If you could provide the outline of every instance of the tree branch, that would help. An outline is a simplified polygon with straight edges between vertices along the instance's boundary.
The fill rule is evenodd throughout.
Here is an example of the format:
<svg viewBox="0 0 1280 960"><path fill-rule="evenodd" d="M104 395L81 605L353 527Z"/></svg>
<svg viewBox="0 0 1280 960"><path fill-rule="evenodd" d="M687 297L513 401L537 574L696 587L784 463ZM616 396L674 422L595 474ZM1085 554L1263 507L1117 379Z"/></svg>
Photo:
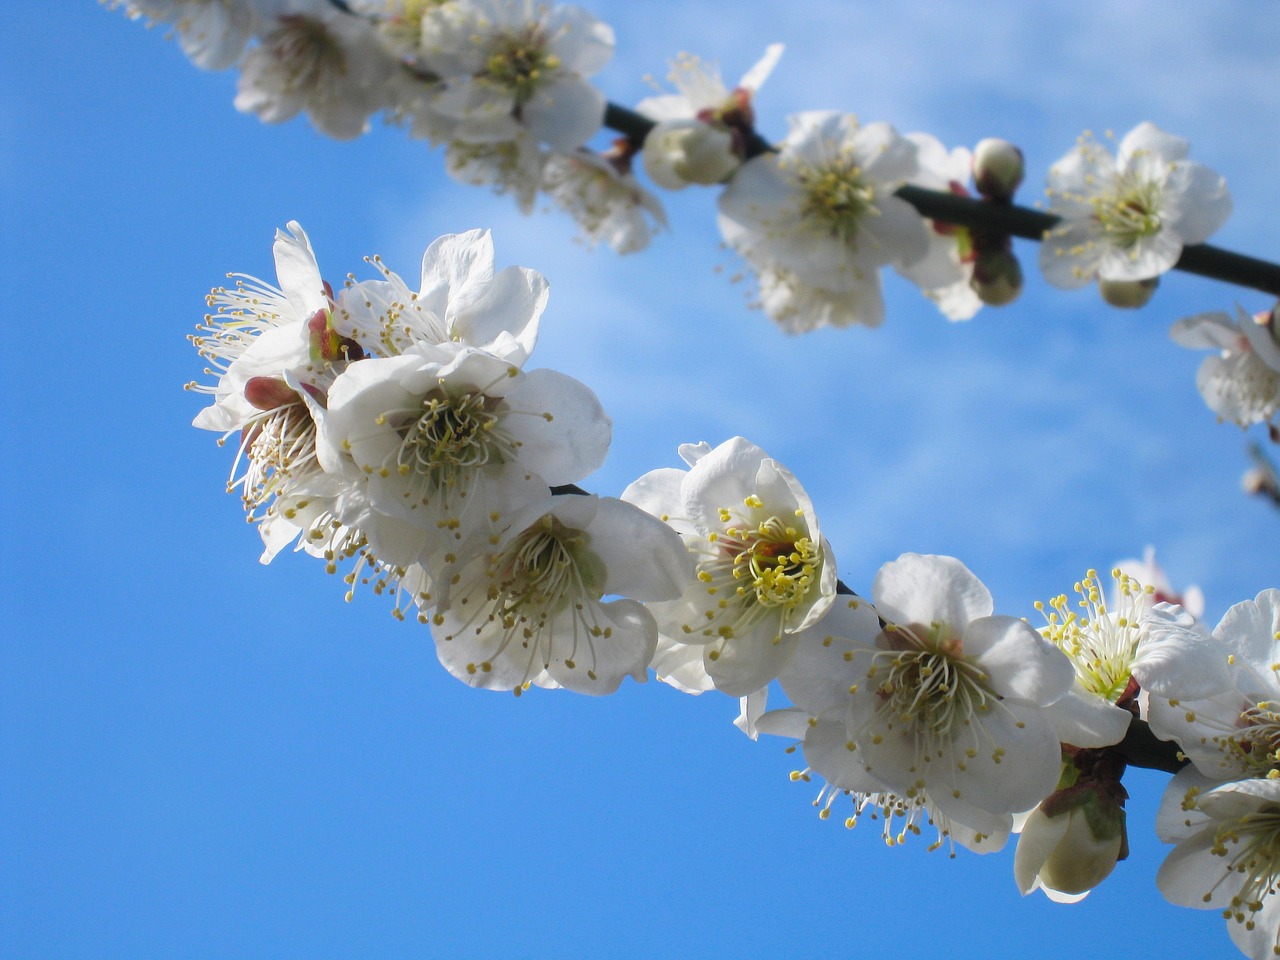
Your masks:
<svg viewBox="0 0 1280 960"><path fill-rule="evenodd" d="M1057 216L1030 208L998 203L912 186L903 186L896 194L913 205L922 215L939 221L1037 241L1060 220ZM1280 298L1280 265L1205 244L1185 246L1174 269L1254 289ZM632 110L608 102L604 119L605 126L624 135L639 149L655 122ZM757 133L749 130L747 156L752 157L774 149Z"/></svg>

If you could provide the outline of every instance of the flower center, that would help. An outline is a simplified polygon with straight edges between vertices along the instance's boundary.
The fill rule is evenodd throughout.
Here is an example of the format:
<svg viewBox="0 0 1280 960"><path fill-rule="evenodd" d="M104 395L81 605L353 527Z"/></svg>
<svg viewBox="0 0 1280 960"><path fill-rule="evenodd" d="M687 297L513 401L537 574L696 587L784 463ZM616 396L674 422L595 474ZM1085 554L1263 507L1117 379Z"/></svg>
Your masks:
<svg viewBox="0 0 1280 960"><path fill-rule="evenodd" d="M598 680L594 667L598 660L596 642L610 640L614 631L607 621L602 625L597 602L602 598L606 572L601 561L589 547L589 535L547 514L517 536L501 552L491 555L481 569L454 579L461 599L452 605L453 620L438 612L433 623L447 642L493 644L486 658L466 664L467 673L489 673L498 655L520 657L526 660L526 675L519 688L549 665L549 658L559 654L567 668L576 670L578 653L584 649L586 674L590 680Z"/></svg>
<svg viewBox="0 0 1280 960"><path fill-rule="evenodd" d="M1268 701L1263 701L1242 711L1238 724L1238 731L1227 737L1223 746L1228 754L1239 759L1254 776L1267 776L1275 771L1280 771L1280 714L1277 710L1278 704Z"/></svg>
<svg viewBox="0 0 1280 960"><path fill-rule="evenodd" d="M883 648L875 654L867 675L881 702L878 712L886 728L904 727L914 740L917 759L927 763L947 753L957 731L969 725L973 715L987 713L998 697L986 687L987 675L962 655L959 638L953 636L948 625L936 621L928 625L887 625L877 642Z"/></svg>
<svg viewBox="0 0 1280 960"><path fill-rule="evenodd" d="M280 27L264 40L270 48L279 67L283 92L293 94L317 90L332 74L346 74L346 60L341 46L322 20L296 14L279 17Z"/></svg>
<svg viewBox="0 0 1280 960"><path fill-rule="evenodd" d="M280 492L287 480L317 469L315 424L301 399L291 403L276 407L244 429L241 449L247 462L244 474L228 484L229 490L240 486L242 499L249 521L261 520L265 515L256 512Z"/></svg>
<svg viewBox="0 0 1280 960"><path fill-rule="evenodd" d="M776 618L778 630L773 642L780 642L785 625L797 608L806 601L819 578L823 561L821 544L810 539L804 531L774 514L757 520L764 511L763 501L754 494L743 499L751 519L737 509L719 508L719 519L725 526L709 535L707 554L699 565L697 577L705 586L708 596L715 599L715 608L706 612L707 622L701 627L702 636L729 639L749 630L769 617Z"/></svg>
<svg viewBox="0 0 1280 960"><path fill-rule="evenodd" d="M420 414L400 428L402 439L396 461L400 475L417 474L436 490L464 485L473 470L491 463L500 464L515 456L517 444L498 427L499 419L494 412L503 402L480 393L447 394L444 390L435 390L422 398Z"/></svg>
<svg viewBox="0 0 1280 960"><path fill-rule="evenodd" d="M1122 248L1132 247L1140 240L1158 233L1162 225L1159 209L1162 193L1161 184L1129 174L1120 175L1112 189L1092 199L1096 217L1106 237Z"/></svg>
<svg viewBox="0 0 1280 960"><path fill-rule="evenodd" d="M539 84L543 82L547 74L559 68L560 59L546 50L546 39L539 31L531 29L523 34L502 37L486 62L485 76L489 81L506 90L513 96L517 109L532 97Z"/></svg>
<svg viewBox="0 0 1280 960"><path fill-rule="evenodd" d="M540 617L545 618L559 612L574 597L585 593L598 600L603 594L598 586L601 578L591 562L595 556L584 551L586 536L582 531L569 529L553 516L546 516L514 540L492 563L496 590L503 598L502 608L509 613L523 606L538 608Z"/></svg>
<svg viewBox="0 0 1280 960"><path fill-rule="evenodd" d="M1232 897L1229 906L1223 910L1223 916L1230 922L1242 923L1251 932L1255 927L1267 897L1275 895L1280 887L1280 808L1272 805L1221 824L1215 833L1211 853L1224 859L1224 874L1218 882L1234 882L1232 878L1239 878L1240 888ZM1273 953L1280 956L1280 932L1277 933ZM1210 899L1211 894L1206 892L1205 899Z"/></svg>
<svg viewBox="0 0 1280 960"><path fill-rule="evenodd" d="M839 159L826 166L801 169L796 174L803 193L801 212L803 218L848 245L855 248L860 224L865 217L877 215L875 186L862 180L862 170L851 160Z"/></svg>
<svg viewBox="0 0 1280 960"><path fill-rule="evenodd" d="M1041 632L1070 658L1082 687L1112 703L1119 699L1127 687L1141 634L1140 625L1144 604L1153 591L1117 569L1111 571L1119 594L1119 610L1113 614L1108 609L1097 571L1090 569L1083 580L1075 584L1074 591L1080 598L1076 603L1081 612L1071 611L1067 595L1060 595L1049 602L1054 612L1045 613L1045 603L1036 602L1036 609L1046 616L1047 625Z"/></svg>
<svg viewBox="0 0 1280 960"><path fill-rule="evenodd" d="M726 536L738 539L743 549L732 557L732 577L740 582L736 592L740 596L747 596L749 591L754 593L755 602L764 607L781 607L790 609L803 600L813 582L818 552L813 543L774 515L762 522L750 533L734 528L726 529Z"/></svg>

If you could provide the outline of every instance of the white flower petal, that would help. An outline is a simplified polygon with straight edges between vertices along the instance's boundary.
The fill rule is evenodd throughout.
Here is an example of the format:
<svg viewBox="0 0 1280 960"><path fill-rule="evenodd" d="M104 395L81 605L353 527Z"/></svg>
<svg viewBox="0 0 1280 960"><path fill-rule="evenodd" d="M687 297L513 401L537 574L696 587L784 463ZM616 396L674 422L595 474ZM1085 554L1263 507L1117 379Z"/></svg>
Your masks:
<svg viewBox="0 0 1280 960"><path fill-rule="evenodd" d="M1002 696L1020 699L1039 706L1047 706L1064 696L1074 683L1075 671L1070 661L1058 648L1035 631L1023 620L1006 616L990 616L975 619L963 629L963 649L966 656L975 659L987 673L992 688Z"/></svg>
<svg viewBox="0 0 1280 960"><path fill-rule="evenodd" d="M952 557L907 553L880 568L873 585L873 601L876 608L887 621L900 624L927 624L936 621L948 624L958 633L973 619L991 615L993 603L990 593L977 577L958 560Z"/></svg>
<svg viewBox="0 0 1280 960"><path fill-rule="evenodd" d="M1053 728L1055 736L1060 742L1083 748L1105 747L1119 743L1128 731L1133 715L1095 694L1090 693L1077 684L1067 694L1044 709L1044 715Z"/></svg>

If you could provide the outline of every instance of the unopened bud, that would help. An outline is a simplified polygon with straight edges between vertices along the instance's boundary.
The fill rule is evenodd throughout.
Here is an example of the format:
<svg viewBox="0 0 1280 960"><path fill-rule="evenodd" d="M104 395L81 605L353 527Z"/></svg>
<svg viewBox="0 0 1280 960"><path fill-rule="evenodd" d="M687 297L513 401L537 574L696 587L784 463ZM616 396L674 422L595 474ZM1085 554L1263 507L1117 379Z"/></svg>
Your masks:
<svg viewBox="0 0 1280 960"><path fill-rule="evenodd" d="M258 410L270 411L299 402L298 394L282 379L258 376L249 378L245 383L244 392L245 399Z"/></svg>
<svg viewBox="0 0 1280 960"><path fill-rule="evenodd" d="M979 142L973 152L972 170L975 186L978 192L988 199L1004 202L1009 201L1024 178L1025 170L1024 158L1020 149L1008 141L997 138L986 138Z"/></svg>
<svg viewBox="0 0 1280 960"><path fill-rule="evenodd" d="M1007 305L1018 297L1023 286L1023 275L1017 256L1009 249L1000 246L978 251L974 264L974 272L969 284L984 304L995 306Z"/></svg>
<svg viewBox="0 0 1280 960"><path fill-rule="evenodd" d="M1135 309L1146 305L1152 297L1159 283L1159 277L1153 277L1141 280L1099 280L1099 291L1106 304L1120 308Z"/></svg>
<svg viewBox="0 0 1280 960"><path fill-rule="evenodd" d="M1243 475L1241 482L1243 491L1249 495L1273 495L1272 485L1266 471L1260 467L1255 467L1247 470Z"/></svg>
<svg viewBox="0 0 1280 960"><path fill-rule="evenodd" d="M670 190L680 190L692 183L710 185L723 182L741 163L733 148L734 140L729 131L698 120L659 121L646 137L642 157L645 170L655 183Z"/></svg>
<svg viewBox="0 0 1280 960"><path fill-rule="evenodd" d="M1054 900L1057 893L1076 900L1101 883L1113 870L1117 861L1124 858L1126 847L1125 813L1122 807L1103 793L1087 791L1068 808L1054 815L1046 814L1043 805L1033 810L1024 824L1015 855L1015 879L1023 895L1042 887Z"/></svg>

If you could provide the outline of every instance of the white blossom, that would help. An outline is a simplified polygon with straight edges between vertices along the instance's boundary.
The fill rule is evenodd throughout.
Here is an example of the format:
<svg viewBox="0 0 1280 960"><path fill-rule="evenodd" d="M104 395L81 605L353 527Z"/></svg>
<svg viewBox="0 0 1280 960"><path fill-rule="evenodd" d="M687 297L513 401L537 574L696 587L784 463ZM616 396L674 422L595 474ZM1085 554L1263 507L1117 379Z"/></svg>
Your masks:
<svg viewBox="0 0 1280 960"><path fill-rule="evenodd" d="M1167 635L1171 643L1182 645L1183 654L1167 657L1160 670L1162 686L1151 691L1149 718L1153 732L1162 739L1174 740L1200 773L1217 781L1280 774L1280 590L1272 588L1231 607L1208 637L1190 618L1173 617L1174 608L1156 607L1148 617L1147 631Z"/></svg>
<svg viewBox="0 0 1280 960"><path fill-rule="evenodd" d="M422 17L419 63L442 82L428 109L454 124L451 139L473 143L495 143L511 140L524 129L537 140L561 150L571 150L585 143L602 125L606 99L586 80L608 63L614 48L613 30L582 9L568 5L541 7L528 0L456 0L427 11Z"/></svg>
<svg viewBox="0 0 1280 960"><path fill-rule="evenodd" d="M790 130L778 153L758 155L739 168L720 198L720 227L723 238L760 274L767 274L773 286L786 285L793 289L781 297L775 288L766 299L762 286L762 303L768 311L772 302L802 312L811 302L840 305L824 315L876 327L884 319L879 269L890 263L904 267L924 257L928 244L924 221L912 206L892 193L917 173L916 147L884 122L860 126L854 116L832 112L810 112L789 117ZM818 325L811 316L785 316L769 313L799 330Z"/></svg>
<svg viewBox="0 0 1280 960"><path fill-rule="evenodd" d="M1076 747L1095 748L1116 744L1125 736L1134 715L1130 708L1140 703L1137 696L1139 687L1149 693L1169 689L1164 667L1171 662L1180 661L1198 665L1203 677L1219 677L1205 644L1196 632L1165 629L1166 624L1190 622L1189 614L1164 602L1153 608L1155 590L1116 568L1110 573L1115 595L1109 604L1097 570L1090 570L1074 587L1075 603L1064 593L1046 603L1037 601L1034 607L1046 617L1047 624L1039 631L1067 655L1075 670L1076 680L1069 694L1045 710L1061 741Z"/></svg>
<svg viewBox="0 0 1280 960"><path fill-rule="evenodd" d="M690 574L690 560L678 536L661 521L622 501L591 496L567 495L545 498L517 513L492 547L459 558L445 567L439 580L444 584L432 622L439 658L449 671L472 686L519 691L532 682L593 694L612 693L626 675L644 683L658 636L654 619L641 603L678 597ZM605 594L621 598L603 602Z"/></svg>
<svg viewBox="0 0 1280 960"><path fill-rule="evenodd" d="M1050 167L1047 190L1051 212L1060 216L1062 221L1046 233L1040 249L1040 264L1048 282L1062 288L1082 287L1094 279L1132 281L1152 278L1174 267L1184 245L1204 242L1228 218L1233 203L1223 179L1205 166L1188 160L1189 143L1144 121L1119 142L1116 158L1086 133L1074 149Z"/></svg>
<svg viewBox="0 0 1280 960"><path fill-rule="evenodd" d="M374 256L370 261L383 278L355 283L343 293L344 312L337 320L339 332L359 342L370 353L388 357L406 352L419 343L437 344L452 342L475 347L521 366L536 345L540 317L548 299L548 284L537 271L515 266L496 271L493 241L489 231L474 230L459 234L441 235L424 252L418 289L412 290L403 278Z"/></svg>
<svg viewBox="0 0 1280 960"><path fill-rule="evenodd" d="M921 287L927 297L934 302L946 318L953 321L972 319L983 303L971 286L975 256L969 228L928 220L928 250L922 258L899 269L901 274ZM933 190L967 196L968 192L964 185L968 182L972 158L967 148L957 147L949 151L936 137L926 133L913 133L906 136L916 146L919 172L909 180L914 185Z"/></svg>
<svg viewBox="0 0 1280 960"><path fill-rule="evenodd" d="M807 768L793 772L792 779L808 780L815 774L827 782L815 803L823 820L829 816L833 803L847 795L854 809L844 822L851 829L865 813L884 818L883 839L891 846L903 843L909 836L921 834L921 823L934 825L937 835L930 849L955 844L981 854L1002 849L1014 821L1009 813L981 809L947 789L935 790L915 779L907 783L889 783L868 769L865 754L850 725L849 701L853 690L864 678L866 664L858 662L866 651L874 648L882 628L876 609L862 598L839 596L824 620L798 637L795 651L779 676L782 689L795 706L765 713L754 722L760 732L800 739Z"/></svg>
<svg viewBox="0 0 1280 960"><path fill-rule="evenodd" d="M352 139L367 131L369 117L390 104L389 82L398 68L365 19L342 11L327 0L272 0L260 22L258 42L243 58L235 107L243 112L255 114L266 123L284 122L304 111L320 131L339 139Z"/></svg>
<svg viewBox="0 0 1280 960"><path fill-rule="evenodd" d="M212 386L190 384L188 388L214 396L214 403L197 414L193 425L228 435L240 431L240 448L229 489L239 489L249 519L257 523L265 546L263 563L295 539L301 530L320 531L304 540L304 546L334 538L326 505L339 488L324 472L314 411L336 377L352 361L363 356L359 346L337 334L332 325L336 306L321 275L308 237L297 222L289 222L288 231L277 231L274 250L279 287L238 274L233 288L215 287L207 300L215 312L208 315L192 340L219 380Z"/></svg>
<svg viewBox="0 0 1280 960"><path fill-rule="evenodd" d="M618 253L632 253L647 247L654 232L666 224L665 213L657 198L639 184L629 171L630 161L582 149L571 153L550 153L542 169L542 186L548 196L577 222L587 243L591 245L602 242Z"/></svg>
<svg viewBox="0 0 1280 960"><path fill-rule="evenodd" d="M208 70L222 70L234 65L240 58L255 27L257 18L256 5L252 0L108 0L103 1L113 9L122 7L130 17L147 19L151 23L171 24L177 33L179 44L185 55L198 67Z"/></svg>
<svg viewBox="0 0 1280 960"><path fill-rule="evenodd" d="M1168 901L1192 909L1218 909L1227 921L1228 931L1235 945L1252 960L1273 960L1280 952L1280 779L1263 777L1227 783L1202 790L1167 790L1158 819L1162 840L1178 843L1157 872L1157 884Z"/></svg>
<svg viewBox="0 0 1280 960"><path fill-rule="evenodd" d="M712 449L704 444L683 446L680 453L691 466L687 471L671 468L653 470L628 486L621 497L670 523L679 532L697 564L696 577L689 579L679 600L649 604L662 633L654 666L660 678L690 693L714 687L731 696L743 696L764 686L781 671L793 647L796 634L818 622L835 598L836 571L830 547L822 537L810 499L792 473L748 441L738 436Z"/></svg>
<svg viewBox="0 0 1280 960"><path fill-rule="evenodd" d="M1276 340L1274 312L1266 311L1251 317L1238 307L1235 321L1225 312L1205 313L1181 319L1174 324L1170 335L1177 344L1193 349L1210 349L1218 352L1203 359L1197 374L1197 385L1207 406L1222 420L1229 420L1243 427L1256 423L1276 423L1276 415L1280 408L1280 343Z"/></svg>
<svg viewBox="0 0 1280 960"><path fill-rule="evenodd" d="M971 821L974 809L999 817L1032 807L1054 789L1060 773L1060 743L1043 709L1065 696L1073 681L1073 669L1065 656L1021 619L992 615L992 597L979 580L955 558L906 554L881 568L873 588L873 607L883 624L837 604L834 623L820 625L821 643L803 642L780 679L785 692L799 708L816 717L839 720L840 735L805 741L806 760L826 777L835 765L856 763L888 791L909 799L926 790L939 811L962 823Z"/></svg>
<svg viewBox="0 0 1280 960"><path fill-rule="evenodd" d="M645 138L642 159L648 176L665 189L678 190L692 183L707 185L723 182L737 167L746 153L745 137L754 125L753 97L772 71L783 51L783 44L773 44L732 90L727 88L717 66L685 53L676 59L668 78L678 92L644 99L635 109L643 115L658 122Z"/></svg>
<svg viewBox="0 0 1280 960"><path fill-rule="evenodd" d="M600 465L609 446L610 422L593 393L578 381L552 370L524 371L509 361L476 348L452 342L440 344L419 343L400 356L367 359L351 366L330 387L326 435L349 472L360 480L358 491L345 506L344 521L362 526L379 557L402 566L417 560L430 566L444 551L462 550L468 541L482 538L505 525L515 512L546 494L546 487L577 482Z"/></svg>

